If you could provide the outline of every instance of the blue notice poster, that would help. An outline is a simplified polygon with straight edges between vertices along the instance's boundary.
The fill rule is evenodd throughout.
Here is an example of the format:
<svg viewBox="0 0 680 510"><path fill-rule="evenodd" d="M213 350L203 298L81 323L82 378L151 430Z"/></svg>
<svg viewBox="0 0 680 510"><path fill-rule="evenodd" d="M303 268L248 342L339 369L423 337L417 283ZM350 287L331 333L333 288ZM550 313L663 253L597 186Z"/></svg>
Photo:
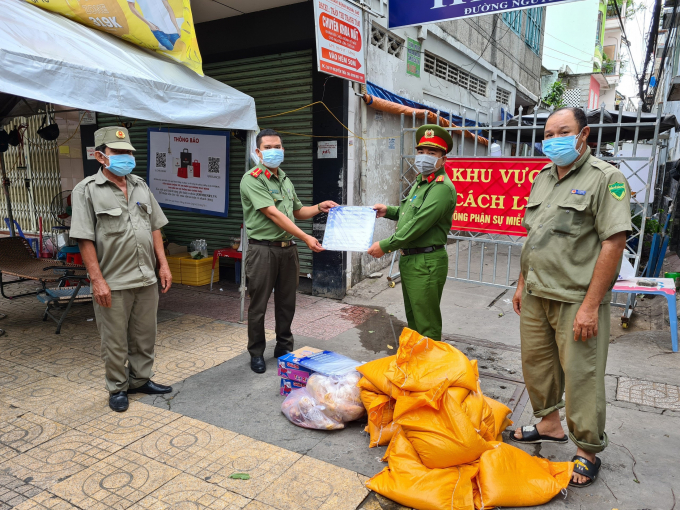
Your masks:
<svg viewBox="0 0 680 510"><path fill-rule="evenodd" d="M389 0L389 25L390 29L457 19L513 10L533 8L565 3L578 0Z"/></svg>

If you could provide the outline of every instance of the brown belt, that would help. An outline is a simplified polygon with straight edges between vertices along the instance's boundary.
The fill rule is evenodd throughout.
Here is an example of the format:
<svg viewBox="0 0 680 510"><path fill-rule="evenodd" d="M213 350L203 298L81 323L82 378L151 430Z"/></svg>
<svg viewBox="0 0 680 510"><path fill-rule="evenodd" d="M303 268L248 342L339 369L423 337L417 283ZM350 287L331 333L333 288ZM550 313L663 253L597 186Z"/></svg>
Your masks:
<svg viewBox="0 0 680 510"><path fill-rule="evenodd" d="M285 248L296 245L296 242L292 240L290 241L264 241L260 240L248 239L249 244L261 245L279 247Z"/></svg>
<svg viewBox="0 0 680 510"><path fill-rule="evenodd" d="M432 246L422 248L400 249L402 256L418 254L423 253L429 253L439 249L444 248L444 245L438 245Z"/></svg>

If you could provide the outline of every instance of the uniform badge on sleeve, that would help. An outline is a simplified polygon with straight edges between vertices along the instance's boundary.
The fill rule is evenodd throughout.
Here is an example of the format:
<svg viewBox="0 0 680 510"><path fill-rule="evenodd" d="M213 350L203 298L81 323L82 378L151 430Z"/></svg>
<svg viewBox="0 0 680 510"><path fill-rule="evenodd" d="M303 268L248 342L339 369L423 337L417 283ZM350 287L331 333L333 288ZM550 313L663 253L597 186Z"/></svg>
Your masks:
<svg viewBox="0 0 680 510"><path fill-rule="evenodd" d="M610 194L616 199L620 201L625 197L626 193L626 189L625 184L617 182L614 183L610 184L609 183L608 187Z"/></svg>

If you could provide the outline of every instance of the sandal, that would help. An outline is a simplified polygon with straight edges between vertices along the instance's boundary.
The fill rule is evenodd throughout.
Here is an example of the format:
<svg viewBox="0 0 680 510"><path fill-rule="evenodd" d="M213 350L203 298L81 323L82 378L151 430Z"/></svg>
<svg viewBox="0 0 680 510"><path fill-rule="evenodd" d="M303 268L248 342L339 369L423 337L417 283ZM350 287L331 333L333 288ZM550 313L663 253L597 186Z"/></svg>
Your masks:
<svg viewBox="0 0 680 510"><path fill-rule="evenodd" d="M568 438L565 434L562 438L557 438L550 436L540 434L535 425L528 425L521 428L522 438L519 439L515 437L514 433L510 434L509 438L513 441L519 443L531 444L544 443L553 443L564 444L568 443Z"/></svg>
<svg viewBox="0 0 680 510"><path fill-rule="evenodd" d="M580 483L574 482L573 479L569 482L569 486L581 488L589 486L596 481L601 465L601 459L596 457L596 460L594 464L584 457L576 455L572 458L572 462L575 464L573 472L588 478L587 482Z"/></svg>

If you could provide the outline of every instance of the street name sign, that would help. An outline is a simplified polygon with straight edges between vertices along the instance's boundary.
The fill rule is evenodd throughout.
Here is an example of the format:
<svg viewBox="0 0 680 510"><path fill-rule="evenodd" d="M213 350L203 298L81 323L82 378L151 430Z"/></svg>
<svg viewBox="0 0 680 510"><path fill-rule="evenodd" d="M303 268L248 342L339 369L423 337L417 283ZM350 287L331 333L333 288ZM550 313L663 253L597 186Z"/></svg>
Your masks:
<svg viewBox="0 0 680 510"><path fill-rule="evenodd" d="M389 0L389 28L392 29L425 24L508 11L547 6L581 0Z"/></svg>
<svg viewBox="0 0 680 510"><path fill-rule="evenodd" d="M361 9L343 0L314 0L315 23L316 31L317 69L322 72L345 79L365 84L365 73L364 42Z"/></svg>

